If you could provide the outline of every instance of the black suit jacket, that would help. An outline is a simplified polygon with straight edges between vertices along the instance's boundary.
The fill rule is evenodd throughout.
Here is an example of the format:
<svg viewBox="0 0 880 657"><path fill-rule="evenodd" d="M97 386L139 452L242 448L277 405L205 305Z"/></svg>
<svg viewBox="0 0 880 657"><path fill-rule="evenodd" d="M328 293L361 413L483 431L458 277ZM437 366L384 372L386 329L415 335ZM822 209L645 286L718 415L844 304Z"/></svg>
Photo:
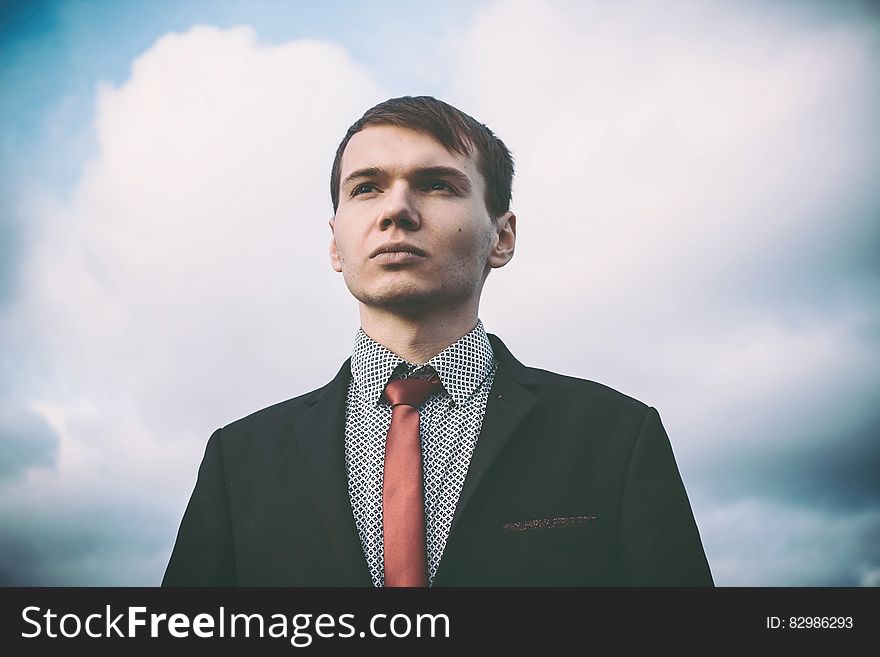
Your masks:
<svg viewBox="0 0 880 657"><path fill-rule="evenodd" d="M495 335L490 337L499 365L487 404L485 416L433 586L575 585L712 586L712 579L693 515L666 435L656 410L600 384L522 366ZM347 360L331 383L310 393L269 407L216 431L209 440L194 491L184 515L163 582L165 586L251 585L318 586L372 586L351 508L344 457L344 415L351 366Z"/></svg>

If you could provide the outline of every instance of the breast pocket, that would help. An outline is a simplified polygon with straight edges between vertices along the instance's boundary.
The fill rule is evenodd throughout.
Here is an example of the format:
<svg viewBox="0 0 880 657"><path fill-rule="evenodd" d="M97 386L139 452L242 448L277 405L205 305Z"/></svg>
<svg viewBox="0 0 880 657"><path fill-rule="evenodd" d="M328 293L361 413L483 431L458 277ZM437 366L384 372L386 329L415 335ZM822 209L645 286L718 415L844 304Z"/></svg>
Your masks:
<svg viewBox="0 0 880 657"><path fill-rule="evenodd" d="M598 529L598 520L595 516L583 515L507 522L502 527L502 550L509 555L541 555L572 552L581 552L586 550Z"/></svg>

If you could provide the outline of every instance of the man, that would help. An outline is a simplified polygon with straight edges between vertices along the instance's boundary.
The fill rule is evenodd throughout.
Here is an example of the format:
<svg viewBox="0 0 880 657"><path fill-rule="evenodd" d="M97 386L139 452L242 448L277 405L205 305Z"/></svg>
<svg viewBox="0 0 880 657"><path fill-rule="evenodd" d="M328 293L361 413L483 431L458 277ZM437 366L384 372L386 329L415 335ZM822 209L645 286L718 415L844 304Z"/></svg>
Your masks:
<svg viewBox="0 0 880 657"><path fill-rule="evenodd" d="M457 109L430 96L391 99L372 108L350 128L338 148L331 175L331 263L359 304L361 325L351 357L327 386L258 412L216 431L209 442L163 583L167 585L289 585L418 586L579 585L712 586L712 580L692 512L659 416L654 409L599 384L522 366L497 337L486 334L477 312L487 274L512 260L516 238L516 218L509 208L514 164L507 148L487 127Z"/></svg>

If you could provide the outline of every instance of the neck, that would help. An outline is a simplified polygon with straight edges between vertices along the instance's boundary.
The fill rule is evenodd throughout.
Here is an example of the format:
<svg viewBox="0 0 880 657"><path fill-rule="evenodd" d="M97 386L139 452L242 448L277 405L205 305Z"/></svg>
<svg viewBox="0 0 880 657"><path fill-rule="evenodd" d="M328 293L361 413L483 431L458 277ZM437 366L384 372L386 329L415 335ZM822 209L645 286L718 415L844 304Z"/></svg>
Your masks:
<svg viewBox="0 0 880 657"><path fill-rule="evenodd" d="M478 306L450 311L448 309L409 314L383 308L372 307L361 304L360 308L361 328L371 338L408 362L415 364L423 364L455 342L474 328L478 320Z"/></svg>

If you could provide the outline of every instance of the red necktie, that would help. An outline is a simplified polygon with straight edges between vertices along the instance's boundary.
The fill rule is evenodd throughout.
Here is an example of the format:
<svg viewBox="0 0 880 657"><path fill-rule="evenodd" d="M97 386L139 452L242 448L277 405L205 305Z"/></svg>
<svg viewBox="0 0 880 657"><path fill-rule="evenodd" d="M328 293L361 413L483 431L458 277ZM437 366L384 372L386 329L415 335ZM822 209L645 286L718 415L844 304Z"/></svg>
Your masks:
<svg viewBox="0 0 880 657"><path fill-rule="evenodd" d="M383 393L392 407L392 418L386 440L383 488L384 581L386 587L427 587L427 569L422 462L418 407L427 399L439 381L436 376L429 380L412 378L391 380Z"/></svg>

